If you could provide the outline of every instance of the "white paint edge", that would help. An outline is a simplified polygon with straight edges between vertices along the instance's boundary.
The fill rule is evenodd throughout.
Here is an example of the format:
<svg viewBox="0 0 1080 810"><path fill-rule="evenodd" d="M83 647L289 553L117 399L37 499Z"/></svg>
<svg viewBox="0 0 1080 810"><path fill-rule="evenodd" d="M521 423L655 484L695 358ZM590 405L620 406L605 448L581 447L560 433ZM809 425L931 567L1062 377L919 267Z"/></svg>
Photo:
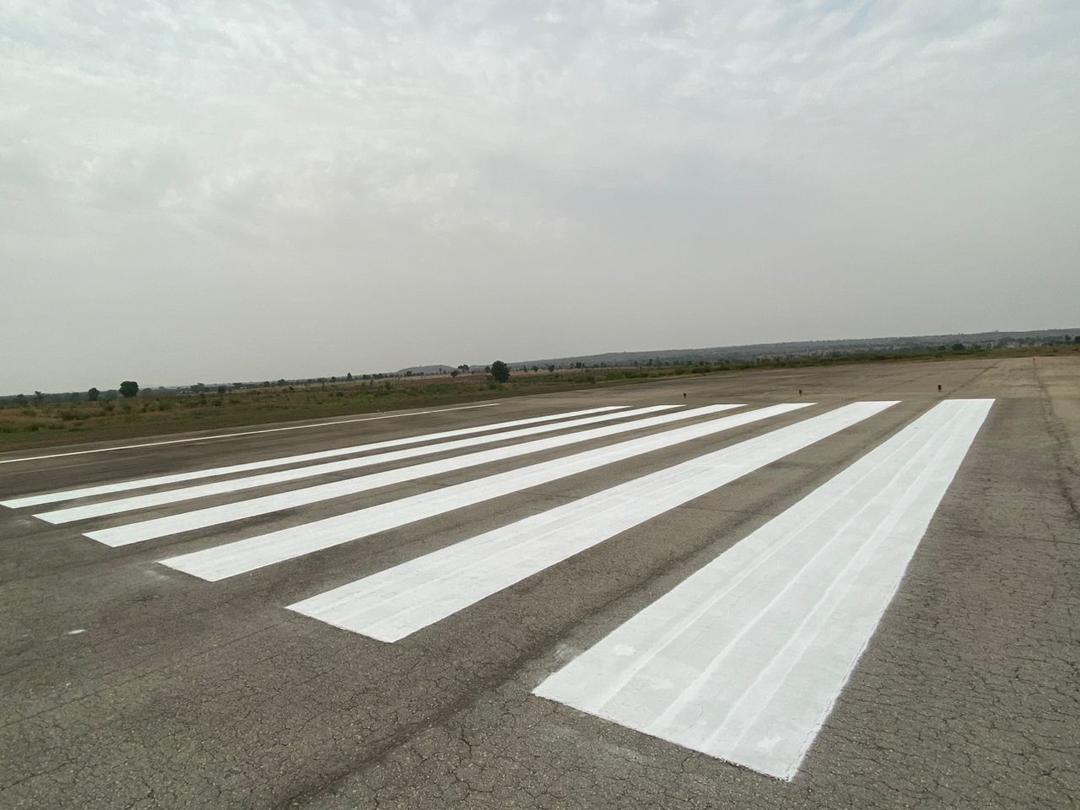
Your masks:
<svg viewBox="0 0 1080 810"><path fill-rule="evenodd" d="M331 625L386 642L395 642L598 544L881 412L895 402L858 403L791 425L638 478L463 541L288 606L290 610Z"/></svg>
<svg viewBox="0 0 1080 810"><path fill-rule="evenodd" d="M277 432L323 427L362 422L480 408L493 407L500 403L486 403L442 409L419 411L349 419L313 424L308 424L200 437L193 437L85 450L0 460L0 464L5 464L108 452L119 450L136 449L182 443L206 441Z"/></svg>
<svg viewBox="0 0 1080 810"><path fill-rule="evenodd" d="M634 431L739 407L734 404L724 404L643 419L461 455L284 492L141 521L86 533L86 537L108 545L124 545L306 505L433 475L459 470L627 432Z"/></svg>
<svg viewBox="0 0 1080 810"><path fill-rule="evenodd" d="M501 473L275 532L164 560L162 564L210 581L215 581L302 556L394 528L536 486L633 457L805 407L811 403L791 403L777 405L650 435ZM642 421L672 420L686 414L675 414Z"/></svg>
<svg viewBox="0 0 1080 810"><path fill-rule="evenodd" d="M540 417L514 420L446 431L410 436L346 447L267 459L259 461L124 481L120 482L19 497L0 502L1 506L15 509L175 483L257 470L361 453L374 450L515 427L623 409L630 406L606 406L589 409L552 414Z"/></svg>
<svg viewBox="0 0 1080 810"><path fill-rule="evenodd" d="M533 693L662 739L787 781L793 778L897 591L908 564L985 419L994 400L949 400L936 406L810 494L709 563L541 683Z"/></svg>
<svg viewBox="0 0 1080 810"><path fill-rule="evenodd" d="M411 448L274 472L182 488L168 490L39 513L35 517L52 524L59 524L105 516L274 485L463 449L600 423L622 418L639 416L677 408L682 406L650 406L632 411L600 414L579 419ZM468 459L468 455L456 458Z"/></svg>

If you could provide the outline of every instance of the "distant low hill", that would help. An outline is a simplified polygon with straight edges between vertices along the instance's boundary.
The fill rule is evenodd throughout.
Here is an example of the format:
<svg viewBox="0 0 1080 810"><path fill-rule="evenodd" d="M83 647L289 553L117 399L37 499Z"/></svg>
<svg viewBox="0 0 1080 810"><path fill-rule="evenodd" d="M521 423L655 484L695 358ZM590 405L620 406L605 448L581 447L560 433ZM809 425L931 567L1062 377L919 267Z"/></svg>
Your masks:
<svg viewBox="0 0 1080 810"><path fill-rule="evenodd" d="M804 358L854 358L878 355L885 357L937 352L1052 345L1067 342L1080 343L1080 329L1076 328L1021 331L1010 331L767 343L696 348L612 352L508 362L513 371L533 369L612 368L639 366L681 366L697 364L753 363ZM466 370L466 366L431 364L406 367L397 371L310 378L299 378L242 382L226 382L144 387L138 395L144 399L155 395L194 394L217 397L236 389L273 388L379 381L402 377L442 376ZM87 391L0 395L0 404L20 406L50 402L79 401L88 397ZM108 402L119 398L117 389L102 389L91 398ZM467 365L468 373L481 374L488 370L485 364Z"/></svg>
<svg viewBox="0 0 1080 810"><path fill-rule="evenodd" d="M513 368L538 366L542 368L553 365L559 368L575 367L578 363L587 366L624 366L649 363L660 364L737 361L747 361L766 358L823 357L857 355L878 352L891 353L916 350L949 349L961 343L964 347L1003 348L1080 340L1080 327L1068 329L943 334L922 336L903 336L753 344L699 348L616 352L511 362Z"/></svg>

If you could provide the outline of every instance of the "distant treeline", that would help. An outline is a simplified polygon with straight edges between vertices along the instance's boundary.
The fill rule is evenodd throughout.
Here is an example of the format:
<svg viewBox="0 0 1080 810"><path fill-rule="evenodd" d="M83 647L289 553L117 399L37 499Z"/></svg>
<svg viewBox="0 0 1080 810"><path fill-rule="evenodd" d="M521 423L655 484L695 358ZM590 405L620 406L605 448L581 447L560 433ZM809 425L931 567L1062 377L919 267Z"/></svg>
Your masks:
<svg viewBox="0 0 1080 810"><path fill-rule="evenodd" d="M931 347L859 352L835 349L823 355L782 356L768 355L745 359L680 361L657 357L612 367L607 360L591 366L581 359L566 368L494 362L482 372L404 370L393 374L346 375L321 378L207 385L200 383L182 388L140 389L136 381L127 380L115 389L59 394L18 395L0 400L0 449L39 447L76 441L115 439L217 428L492 400L497 398L575 390L585 386L627 384L657 379L740 371L883 361L932 361L964 358L1080 354L1080 342L1073 338L1036 345L993 347L958 342Z"/></svg>
<svg viewBox="0 0 1080 810"><path fill-rule="evenodd" d="M824 362L912 358L1030 347L1042 347L1080 343L1080 328L1067 330L1043 330L1024 332L997 332L949 335L795 342L695 349L611 353L532 361L507 363L511 372L518 374L548 374L568 370L586 371L590 370L647 368L672 370L706 366L714 370L740 369L779 364L808 365ZM224 396L227 392L255 389L281 389L286 391L345 383L375 383L402 379L490 374L491 367L465 363L457 366L440 365L414 367L392 372L345 374L338 376L197 384L140 389L137 384L126 381L116 388L54 393L38 391L0 397L0 405L23 406L91 401L111 402L129 397L145 398L191 394Z"/></svg>

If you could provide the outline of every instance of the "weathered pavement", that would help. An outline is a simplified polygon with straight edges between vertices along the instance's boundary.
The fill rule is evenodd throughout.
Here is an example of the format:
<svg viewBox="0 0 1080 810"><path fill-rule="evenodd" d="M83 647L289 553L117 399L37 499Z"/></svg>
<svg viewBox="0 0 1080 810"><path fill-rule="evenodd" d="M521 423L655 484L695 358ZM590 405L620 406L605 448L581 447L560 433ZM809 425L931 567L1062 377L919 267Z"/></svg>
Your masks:
<svg viewBox="0 0 1080 810"><path fill-rule="evenodd" d="M31 516L42 509L0 510L0 690L0 806L7 807L820 807L1071 807L1080 797L1080 362L1053 358L849 366L725 375L614 389L508 400L483 409L0 465L0 499L604 406L816 403L807 409L644 454L217 582L206 582L158 564L161 559L257 535L658 432L656 428L459 470L141 544L108 549L82 532L188 510L186 503L54 527ZM778 781L534 696L536 685L702 566L822 484L943 398L992 398L996 401L910 563L900 588L793 782ZM299 600L553 507L855 401L900 400L898 405L583 552L390 645L285 610ZM300 482L262 488L257 495L296 489ZM340 472L313 481L344 480L358 473ZM223 494L197 506L231 502Z"/></svg>

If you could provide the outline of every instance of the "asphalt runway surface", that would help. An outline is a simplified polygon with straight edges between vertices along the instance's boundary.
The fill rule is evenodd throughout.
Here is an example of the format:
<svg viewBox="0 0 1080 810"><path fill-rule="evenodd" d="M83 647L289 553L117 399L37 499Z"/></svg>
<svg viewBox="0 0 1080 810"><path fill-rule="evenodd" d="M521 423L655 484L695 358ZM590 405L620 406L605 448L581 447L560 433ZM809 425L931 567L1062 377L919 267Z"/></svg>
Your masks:
<svg viewBox="0 0 1080 810"><path fill-rule="evenodd" d="M620 808L1075 807L1080 795L1080 360L1064 357L867 364L736 373L501 400L488 406L303 423L0 455L0 808L298 807L311 808Z"/></svg>

